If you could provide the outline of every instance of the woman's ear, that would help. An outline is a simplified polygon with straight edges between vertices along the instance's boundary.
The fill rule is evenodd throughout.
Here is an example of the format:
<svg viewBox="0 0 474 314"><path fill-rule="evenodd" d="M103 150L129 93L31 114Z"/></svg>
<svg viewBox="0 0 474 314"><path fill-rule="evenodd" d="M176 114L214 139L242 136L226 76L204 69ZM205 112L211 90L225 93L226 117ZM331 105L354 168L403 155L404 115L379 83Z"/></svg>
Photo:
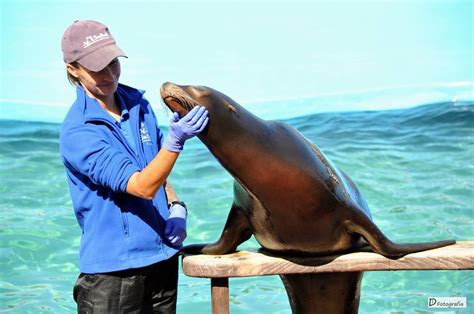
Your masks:
<svg viewBox="0 0 474 314"><path fill-rule="evenodd" d="M78 69L70 64L66 64L67 69L68 73L76 78L78 78L77 70Z"/></svg>

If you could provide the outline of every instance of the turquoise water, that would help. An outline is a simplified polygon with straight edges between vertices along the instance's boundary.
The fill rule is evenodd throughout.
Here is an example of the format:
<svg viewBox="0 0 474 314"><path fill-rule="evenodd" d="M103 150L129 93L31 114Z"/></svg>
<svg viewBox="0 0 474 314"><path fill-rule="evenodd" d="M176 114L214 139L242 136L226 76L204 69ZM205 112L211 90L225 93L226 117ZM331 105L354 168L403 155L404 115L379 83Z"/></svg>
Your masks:
<svg viewBox="0 0 474 314"><path fill-rule="evenodd" d="M292 125L324 150L327 156L353 178L365 195L372 210L375 222L393 240L403 242L445 239L474 240L473 220L474 190L474 102L449 101L395 110L340 112L310 114L282 120ZM0 270L0 312L23 313L59 313L76 311L72 296L72 286L78 274L77 266L80 230L75 221L64 172L58 154L58 138L59 124L52 123L0 120ZM225 222L232 199L232 179L197 139L193 139L186 146L170 178L181 197L186 201L190 209L188 237L186 243L214 241L218 238ZM365 273L362 286L360 313L431 313L426 304L428 296L467 296L469 308L458 313L472 313L474 298L474 271L398 271ZM230 279L231 313L290 313L287 296L278 276ZM178 313L210 313L210 280L187 277L180 273ZM239 248L258 247L253 238ZM305 102L299 101L294 105L305 106Z"/></svg>

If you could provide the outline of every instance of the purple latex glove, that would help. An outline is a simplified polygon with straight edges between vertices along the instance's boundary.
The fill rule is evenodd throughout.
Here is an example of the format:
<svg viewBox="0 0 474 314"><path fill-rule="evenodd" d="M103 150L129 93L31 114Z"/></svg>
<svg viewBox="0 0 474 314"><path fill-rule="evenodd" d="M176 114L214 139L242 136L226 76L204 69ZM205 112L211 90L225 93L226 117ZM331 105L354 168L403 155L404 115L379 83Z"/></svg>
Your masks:
<svg viewBox="0 0 474 314"><path fill-rule="evenodd" d="M181 152L183 148L185 141L190 138L200 133L206 126L208 122L208 112L206 108L201 106L196 106L183 117L180 120L178 112L174 112L171 120L170 121L169 134L167 138L164 143L164 147L170 151L175 152Z"/></svg>
<svg viewBox="0 0 474 314"><path fill-rule="evenodd" d="M170 208L170 215L166 222L165 235L168 240L172 245L176 246L180 246L184 241L187 235L186 230L186 225L187 209L179 204L173 204Z"/></svg>

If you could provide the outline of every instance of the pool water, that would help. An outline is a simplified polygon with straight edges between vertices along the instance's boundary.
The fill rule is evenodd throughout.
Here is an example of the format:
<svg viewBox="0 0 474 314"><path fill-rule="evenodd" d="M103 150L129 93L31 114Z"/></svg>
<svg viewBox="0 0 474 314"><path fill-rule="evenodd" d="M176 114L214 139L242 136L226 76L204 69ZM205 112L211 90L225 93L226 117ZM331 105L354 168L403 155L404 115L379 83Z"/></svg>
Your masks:
<svg viewBox="0 0 474 314"><path fill-rule="evenodd" d="M365 195L376 223L388 237L397 242L433 241L445 239L470 240L474 238L473 218L474 190L474 101L449 101L393 110L314 113L279 119L292 125L321 148L332 161L350 175ZM0 270L0 312L23 313L59 313L76 311L72 297L72 286L78 274L78 255L80 231L74 216L64 171L58 153L59 124L0 119ZM187 144L170 178L176 190L189 207L188 234L186 244L216 241L220 235L232 202L232 178L213 157L200 141L192 138ZM365 273L362 285L360 313L431 313L426 300L431 296L465 296L470 304L474 299L474 271L386 271ZM230 305L232 313L291 313L286 293L278 276L230 279ZM178 313L210 313L210 280L187 277L180 272ZM252 238L239 248L259 247L258 243ZM310 105L298 100L297 106ZM469 313L467 308L455 313Z"/></svg>

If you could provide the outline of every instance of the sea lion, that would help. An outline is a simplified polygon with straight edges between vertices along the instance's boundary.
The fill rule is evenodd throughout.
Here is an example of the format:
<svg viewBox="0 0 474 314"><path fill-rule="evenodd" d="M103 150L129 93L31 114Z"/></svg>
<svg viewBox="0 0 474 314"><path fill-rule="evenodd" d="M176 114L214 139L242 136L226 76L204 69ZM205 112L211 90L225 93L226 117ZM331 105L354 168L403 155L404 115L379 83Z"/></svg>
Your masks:
<svg viewBox="0 0 474 314"><path fill-rule="evenodd" d="M235 251L238 245L247 240L253 234L262 247L276 254L287 255L291 254L328 255L357 249L367 244L377 253L394 258L410 253L455 244L454 240L423 243L397 244L388 239L372 221L370 210L363 196L349 176L332 164L322 151L291 126L281 122L262 120L219 91L204 86L181 86L167 82L161 86L161 95L167 107L183 116L195 105L205 106L209 112L209 124L198 137L222 165L235 179L234 198L226 224L219 240L215 243L192 245L185 248L188 253L223 254ZM357 313L362 272L353 273L331 274L287 275L281 276L287 291L293 313Z"/></svg>

